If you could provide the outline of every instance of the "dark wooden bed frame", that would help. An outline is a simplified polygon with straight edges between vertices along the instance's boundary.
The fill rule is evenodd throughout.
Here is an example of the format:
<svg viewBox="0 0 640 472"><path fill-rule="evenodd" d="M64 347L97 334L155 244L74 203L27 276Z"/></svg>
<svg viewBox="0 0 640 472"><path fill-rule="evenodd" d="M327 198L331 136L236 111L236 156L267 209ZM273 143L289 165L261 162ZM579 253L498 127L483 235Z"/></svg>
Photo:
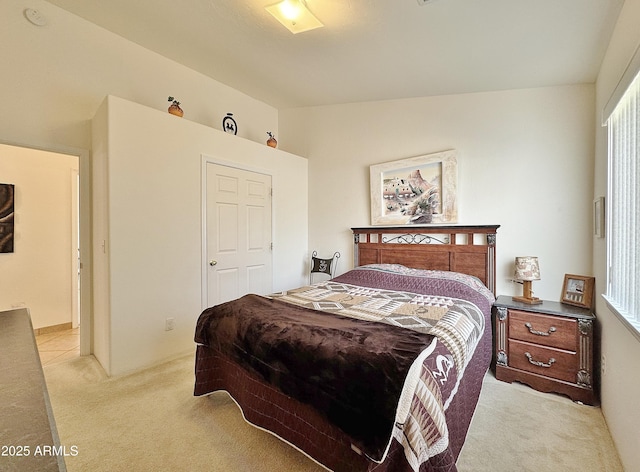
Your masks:
<svg viewBox="0 0 640 472"><path fill-rule="evenodd" d="M235 364L214 349L199 344L196 357L196 379L195 394L200 395L217 390L226 390L241 407L246 420L277 435L328 468L337 472L367 471L372 472L409 471L402 447L395 439L384 463L376 465L353 449L349 437L318 414L314 409L291 398ZM495 294L495 250L497 225L483 226L455 226L368 227L352 228L354 236L354 266L376 263L394 263L420 269L454 271L476 276ZM486 369L465 373L448 411L465 418L464 423L449 428L450 455L447 461L451 465L436 470L455 470L455 463L464 442L476 406ZM478 344L472 360L488 367L492 354L491 330L489 321L483 343Z"/></svg>

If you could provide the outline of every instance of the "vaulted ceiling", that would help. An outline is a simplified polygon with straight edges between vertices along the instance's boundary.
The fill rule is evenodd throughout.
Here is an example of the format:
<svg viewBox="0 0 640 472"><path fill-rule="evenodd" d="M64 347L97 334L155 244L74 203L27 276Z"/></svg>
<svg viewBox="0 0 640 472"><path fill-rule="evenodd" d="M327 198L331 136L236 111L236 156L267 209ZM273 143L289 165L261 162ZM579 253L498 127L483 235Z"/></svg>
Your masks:
<svg viewBox="0 0 640 472"><path fill-rule="evenodd" d="M278 0L47 0L54 4L142 46L185 65L277 108L321 105L594 82L610 36L624 0L429 0L423 6L419 0L307 0L308 7L325 27L293 35L263 9Z"/></svg>

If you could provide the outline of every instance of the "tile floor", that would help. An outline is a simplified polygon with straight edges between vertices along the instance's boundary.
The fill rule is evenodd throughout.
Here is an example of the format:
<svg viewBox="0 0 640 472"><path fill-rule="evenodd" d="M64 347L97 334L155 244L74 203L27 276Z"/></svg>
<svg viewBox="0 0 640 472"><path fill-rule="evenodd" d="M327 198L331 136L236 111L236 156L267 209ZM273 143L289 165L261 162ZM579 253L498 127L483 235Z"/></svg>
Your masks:
<svg viewBox="0 0 640 472"><path fill-rule="evenodd" d="M53 332L42 334L36 336L36 341L42 365L48 365L73 358L78 357L80 352L80 332L79 328Z"/></svg>

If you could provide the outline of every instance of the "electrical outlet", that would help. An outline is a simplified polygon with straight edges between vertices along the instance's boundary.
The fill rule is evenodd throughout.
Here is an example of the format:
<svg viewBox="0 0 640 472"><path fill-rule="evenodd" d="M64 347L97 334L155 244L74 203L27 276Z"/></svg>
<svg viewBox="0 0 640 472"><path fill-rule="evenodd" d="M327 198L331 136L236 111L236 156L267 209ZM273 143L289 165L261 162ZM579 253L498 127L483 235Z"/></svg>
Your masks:
<svg viewBox="0 0 640 472"><path fill-rule="evenodd" d="M175 319L173 318L167 318L165 324L165 331L175 330Z"/></svg>

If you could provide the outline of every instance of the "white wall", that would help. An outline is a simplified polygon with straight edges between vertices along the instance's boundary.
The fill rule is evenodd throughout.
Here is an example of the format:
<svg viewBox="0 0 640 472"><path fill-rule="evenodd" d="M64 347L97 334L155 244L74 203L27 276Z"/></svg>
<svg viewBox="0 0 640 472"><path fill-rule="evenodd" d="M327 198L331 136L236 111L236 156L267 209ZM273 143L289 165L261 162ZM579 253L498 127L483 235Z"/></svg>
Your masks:
<svg viewBox="0 0 640 472"><path fill-rule="evenodd" d="M0 30L0 62L6 66L2 76L3 112L0 116L0 142L63 152L80 156L81 192L81 226L88 227L91 217L89 157L92 145L91 121L105 97L114 94L166 113L169 94L179 99L185 111L184 119L218 128L227 112L233 112L239 126L239 136L261 143L265 143L267 130L278 134L278 110L266 104L137 45L42 0L5 0L0 3L2 23ZM26 8L38 9L49 22L45 27L37 27L27 21L23 13ZM91 270L89 243L83 245L85 274ZM82 290L83 306L91 305L89 283L85 283ZM83 353L89 351L89 336L82 334ZM83 323L81 330L88 328L88 323ZM38 267L29 267L34 272Z"/></svg>
<svg viewBox="0 0 640 472"><path fill-rule="evenodd" d="M90 121L106 95L113 94L164 111L168 108L167 96L172 95L181 101L187 119L220 129L223 117L229 112L234 113L242 137L262 143L266 142L268 130L278 134L276 109L122 38L42 0L3 0L0 4L2 23L0 30L0 63L5 65L2 80L3 112L0 116L0 142L19 143L50 149L64 146L90 150L91 143ZM38 9L49 22L45 27L37 27L28 22L23 13L26 8Z"/></svg>
<svg viewBox="0 0 640 472"><path fill-rule="evenodd" d="M601 328L602 346L602 353L606 358L606 372L603 377L601 393L602 408L626 471L631 472L640 471L640 435L637 430L640 423L640 409L637 404L640 397L640 379L638 364L640 357L640 342L611 312L600 295L605 292L606 268L606 239L593 239L594 271L600 283L597 285L596 310ZM602 110L626 68L640 42L640 0L626 0L622 9L598 77L596 88L596 111L595 115L596 141L595 175L593 197L605 196L607 191L607 129L601 126Z"/></svg>
<svg viewBox="0 0 640 472"><path fill-rule="evenodd" d="M589 85L571 86L435 97L284 110L280 114L280 144L283 149L309 157L309 248L328 253L338 250L343 254L338 269L340 273L352 267L352 247L351 226L370 226L369 165L451 149L458 150L458 222L464 224L499 224L497 251L497 293L509 295L522 292L521 286L511 283L514 256L533 255L540 257L542 281L532 283L535 295L549 300L559 300L565 273L591 275L593 142L594 87Z"/></svg>
<svg viewBox="0 0 640 472"><path fill-rule="evenodd" d="M14 252L0 254L0 311L23 306L29 308L34 329L72 322L72 242L71 238L72 216L72 196L73 172L78 170L78 157L0 144L0 182L15 184Z"/></svg>
<svg viewBox="0 0 640 472"><path fill-rule="evenodd" d="M298 286L305 281L303 273L306 260L308 232L307 205L307 160L239 137L109 95L106 104L101 107L94 123L94 248L95 300L96 356L109 374L116 375L155 363L193 349L195 323L201 311L201 270L204 257L201 253L201 168L203 155L271 174L274 191L273 206L273 255L274 291ZM165 331L165 318L174 318L176 327L174 331Z"/></svg>

